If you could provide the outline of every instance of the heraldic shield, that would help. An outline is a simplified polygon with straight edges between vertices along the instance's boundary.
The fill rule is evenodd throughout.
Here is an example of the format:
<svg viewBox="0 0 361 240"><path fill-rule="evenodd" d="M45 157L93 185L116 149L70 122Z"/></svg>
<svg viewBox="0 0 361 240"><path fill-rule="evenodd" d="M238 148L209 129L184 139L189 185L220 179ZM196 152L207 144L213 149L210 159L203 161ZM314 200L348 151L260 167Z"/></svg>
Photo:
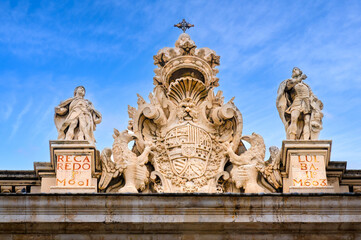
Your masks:
<svg viewBox="0 0 361 240"><path fill-rule="evenodd" d="M180 177L185 178L189 180L200 177L204 174L207 166L212 147L212 142L211 138L208 133L204 130L188 123L182 126L178 126L169 131L165 137L166 147L167 154L170 160L173 172Z"/></svg>

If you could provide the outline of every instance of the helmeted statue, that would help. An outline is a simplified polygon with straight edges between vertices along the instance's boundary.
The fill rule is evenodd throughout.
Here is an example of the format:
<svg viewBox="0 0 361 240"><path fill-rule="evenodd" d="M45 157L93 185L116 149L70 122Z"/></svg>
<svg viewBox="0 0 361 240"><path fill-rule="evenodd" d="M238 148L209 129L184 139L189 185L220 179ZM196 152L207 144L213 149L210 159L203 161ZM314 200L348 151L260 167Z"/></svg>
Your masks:
<svg viewBox="0 0 361 240"><path fill-rule="evenodd" d="M85 88L82 86L77 86L74 91L74 97L68 99L60 103L55 109L55 115L54 119L58 132L58 140L86 140L93 144L95 140L93 132L94 132L96 128L96 124L100 123L102 119L101 113L97 111L89 100L84 99L85 93Z"/></svg>
<svg viewBox="0 0 361 240"><path fill-rule="evenodd" d="M321 129L322 129L322 119L323 115L321 111L323 107L322 103L313 93L308 85L303 82L307 77L299 68L295 67L292 72L292 78L285 80L280 84L277 95L276 105L281 119L285 127L287 139L292 140L317 140Z"/></svg>

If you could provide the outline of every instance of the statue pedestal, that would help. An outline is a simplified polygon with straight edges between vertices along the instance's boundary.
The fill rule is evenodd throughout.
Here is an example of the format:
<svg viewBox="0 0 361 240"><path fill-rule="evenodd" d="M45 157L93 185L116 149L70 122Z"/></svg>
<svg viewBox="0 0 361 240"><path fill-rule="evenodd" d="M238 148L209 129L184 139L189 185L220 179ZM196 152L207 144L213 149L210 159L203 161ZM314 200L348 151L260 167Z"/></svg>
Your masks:
<svg viewBox="0 0 361 240"><path fill-rule="evenodd" d="M58 140L56 141L50 141L51 166L55 172L55 176L42 177L41 188L41 192L60 193L90 193L97 192L97 179L95 174L96 166L95 167L97 152L95 146L86 141L70 141Z"/></svg>
<svg viewBox="0 0 361 240"><path fill-rule="evenodd" d="M332 141L330 140L313 140L307 141L291 140L287 140L282 142L281 158L282 156L282 165L281 172L283 179L283 193L289 193L296 192L300 193L325 192L335 192L334 187L329 185L327 181L326 168L330 160L331 145Z"/></svg>

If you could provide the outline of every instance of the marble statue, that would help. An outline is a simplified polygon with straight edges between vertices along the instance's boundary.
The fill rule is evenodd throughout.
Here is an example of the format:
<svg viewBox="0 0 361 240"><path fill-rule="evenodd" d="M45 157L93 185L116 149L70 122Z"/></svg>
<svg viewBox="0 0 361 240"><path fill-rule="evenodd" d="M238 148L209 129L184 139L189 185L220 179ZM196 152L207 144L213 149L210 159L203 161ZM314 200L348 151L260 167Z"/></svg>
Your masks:
<svg viewBox="0 0 361 240"><path fill-rule="evenodd" d="M92 103L88 100L84 99L85 93L85 88L82 86L77 86L74 91L74 97L68 99L60 103L55 109L55 115L54 119L58 132L58 140L86 140L93 144L95 143L94 132L96 128L96 124L98 124L101 122L102 118L101 114L95 109Z"/></svg>
<svg viewBox="0 0 361 240"><path fill-rule="evenodd" d="M317 140L320 132L322 129L322 119L323 115L321 111L323 107L322 102L312 93L311 89L304 81L307 77L299 68L295 67L292 72L292 78L284 81L280 84L277 95L276 105L281 119L285 127L286 133L286 138L290 140Z"/></svg>
<svg viewBox="0 0 361 240"><path fill-rule="evenodd" d="M217 76L220 57L214 51L208 48L198 48L188 34L182 33L176 42L174 48L167 47L162 49L154 56L155 72L153 92L149 94L149 101L138 95L137 108L128 106L129 121L128 130L134 134L134 144L131 151L128 147L129 138L127 133L115 134L113 150L104 149L102 155L102 172L99 188L107 192L167 192L171 193L198 192L211 193L234 192L277 192L277 186L271 182L276 178L267 176L277 170L276 162L269 168L264 161L264 144L259 146L252 139L252 148L239 156L245 148L241 139L248 140L242 134L243 121L241 113L235 105L232 99L225 103L221 90L215 93L214 88L219 86ZM114 160L110 160L112 151ZM255 153L258 158L252 158ZM238 179L246 177L245 181ZM243 160L237 160L240 156ZM230 170L233 164L234 170Z"/></svg>

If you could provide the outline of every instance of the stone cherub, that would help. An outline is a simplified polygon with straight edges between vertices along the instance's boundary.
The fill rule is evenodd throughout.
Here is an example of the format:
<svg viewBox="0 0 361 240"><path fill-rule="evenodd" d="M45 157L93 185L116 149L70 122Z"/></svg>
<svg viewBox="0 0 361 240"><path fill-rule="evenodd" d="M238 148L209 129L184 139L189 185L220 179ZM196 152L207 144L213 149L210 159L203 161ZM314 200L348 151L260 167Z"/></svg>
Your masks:
<svg viewBox="0 0 361 240"><path fill-rule="evenodd" d="M118 192L123 193L138 193L138 189L143 192L149 180L149 171L145 165L148 161L148 157L152 150L151 144L146 145L142 154L138 156L132 151L129 149L128 144L130 141L135 140L135 136L126 130L120 132L114 128L114 136L113 134L114 141L112 149L106 148L102 151L101 156L102 173L99 183L99 189L102 190L107 188L112 179L117 177L123 174L125 182L124 186L120 188ZM111 158L113 153L114 161Z"/></svg>
<svg viewBox="0 0 361 240"><path fill-rule="evenodd" d="M280 84L277 95L276 105L282 121L285 126L287 139L294 140L317 140L319 133L322 128L322 119L323 115L321 112L323 106L321 101L312 93L311 89L307 84L303 82L307 77L299 68L295 67L292 72L292 78L284 81Z"/></svg>
<svg viewBox="0 0 361 240"><path fill-rule="evenodd" d="M94 132L96 128L96 124L100 123L102 119L101 113L97 111L89 100L84 99L85 93L85 88L82 86L77 86L74 91L74 97L68 99L60 103L55 109L55 115L54 119L58 132L58 140L86 140L93 144L95 143Z"/></svg>
<svg viewBox="0 0 361 240"><path fill-rule="evenodd" d="M269 191L269 187L262 182L261 176L263 176L274 189L280 188L282 185L279 172L279 160L275 154L277 155L279 151L273 151L275 147L270 148L271 156L270 160L266 162L264 161L265 155L265 146L263 138L259 134L253 133L249 136L243 136L241 139L251 143L251 148L240 155L238 155L234 152L230 144L224 142L224 146L226 153L229 157L233 167L230 173L231 177L231 180L235 185L239 189L243 188L245 193L260 193Z"/></svg>

